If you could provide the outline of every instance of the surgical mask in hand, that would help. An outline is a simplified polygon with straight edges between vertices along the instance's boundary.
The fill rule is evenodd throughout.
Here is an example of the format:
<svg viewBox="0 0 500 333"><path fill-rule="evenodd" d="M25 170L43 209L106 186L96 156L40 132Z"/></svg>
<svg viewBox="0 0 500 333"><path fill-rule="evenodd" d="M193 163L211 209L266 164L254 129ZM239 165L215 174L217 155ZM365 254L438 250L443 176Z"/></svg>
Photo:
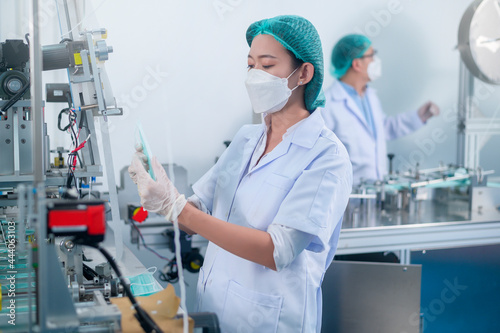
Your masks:
<svg viewBox="0 0 500 333"><path fill-rule="evenodd" d="M381 59L375 56L374 55L373 61L369 63L367 70L368 78L369 76L370 81L373 81L379 78L382 74L382 70Z"/></svg>
<svg viewBox="0 0 500 333"><path fill-rule="evenodd" d="M131 291L134 296L145 296L153 294L164 289L159 283L153 276L157 269L156 267L150 267L144 272L140 274L134 276L128 277L130 287Z"/></svg>
<svg viewBox="0 0 500 333"><path fill-rule="evenodd" d="M255 113L272 113L283 109L292 93L299 85L292 89L288 88L288 79L298 70L296 69L286 78L281 78L268 73L262 70L256 69L249 69L245 83L252 106Z"/></svg>

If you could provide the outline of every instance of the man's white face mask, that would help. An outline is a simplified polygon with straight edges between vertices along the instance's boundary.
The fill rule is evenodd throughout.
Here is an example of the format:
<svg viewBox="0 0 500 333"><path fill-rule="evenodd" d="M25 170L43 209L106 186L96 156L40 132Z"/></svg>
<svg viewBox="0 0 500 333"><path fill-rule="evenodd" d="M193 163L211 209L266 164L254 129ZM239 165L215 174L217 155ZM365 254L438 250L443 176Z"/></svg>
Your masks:
<svg viewBox="0 0 500 333"><path fill-rule="evenodd" d="M288 79L298 70L296 69L286 78L281 78L268 73L259 69L249 69L245 83L247 90L254 112L259 114L265 112L269 114L283 109L292 93L299 85L292 89L288 88Z"/></svg>
<svg viewBox="0 0 500 333"><path fill-rule="evenodd" d="M367 70L368 78L369 76L370 81L373 81L381 77L382 73L382 68L381 59L376 56L374 56L373 61L369 63Z"/></svg>

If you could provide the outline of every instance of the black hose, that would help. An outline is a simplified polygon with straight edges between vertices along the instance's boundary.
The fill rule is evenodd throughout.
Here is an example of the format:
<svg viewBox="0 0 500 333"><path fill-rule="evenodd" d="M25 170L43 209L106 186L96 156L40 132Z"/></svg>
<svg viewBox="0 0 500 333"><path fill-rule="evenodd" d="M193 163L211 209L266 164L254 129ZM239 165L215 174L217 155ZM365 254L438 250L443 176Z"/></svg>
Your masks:
<svg viewBox="0 0 500 333"><path fill-rule="evenodd" d="M126 295L127 295L133 306L136 311L135 317L136 317L144 331L148 333L163 333L163 332L145 310L140 307L132 293L129 286L125 281L118 267L113 259L109 253L102 247L98 244L86 244L99 250L108 261L111 266L117 275L122 285Z"/></svg>

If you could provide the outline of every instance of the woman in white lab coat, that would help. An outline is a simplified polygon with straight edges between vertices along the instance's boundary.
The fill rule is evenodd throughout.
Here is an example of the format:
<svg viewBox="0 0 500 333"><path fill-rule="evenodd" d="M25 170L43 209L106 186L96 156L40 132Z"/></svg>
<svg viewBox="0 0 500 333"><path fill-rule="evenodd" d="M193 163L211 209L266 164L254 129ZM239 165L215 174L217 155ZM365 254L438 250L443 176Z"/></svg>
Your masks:
<svg viewBox="0 0 500 333"><path fill-rule="evenodd" d="M148 210L160 213L170 220L177 219L184 230L199 234L209 240L204 263L200 272L197 289L198 311L208 311L217 313L223 332L319 332L321 325L321 282L336 250L342 219L352 184L352 169L346 149L333 133L326 128L320 113L315 110L325 102L320 95L323 76L323 62L321 44L317 31L309 21L299 16L281 16L256 22L247 29L247 40L249 45L247 89L255 112L263 114L264 124L243 126L214 167L193 186L194 194L188 201L178 193L154 157L153 168L158 180L153 181L143 167L139 157L135 156L129 171L138 186L143 206Z"/></svg>
<svg viewBox="0 0 500 333"><path fill-rule="evenodd" d="M387 161L386 140L392 140L413 132L423 126L430 117L439 114L439 109L433 102L427 102L418 109L394 116L385 116L375 90L368 86L369 82L378 78L381 74L381 62L367 37L360 35L346 35L336 44L332 52L332 74L336 79L332 85L325 91L326 101L326 107L321 111L327 127L333 131L347 148L353 166L354 184L358 184L361 179L370 180L382 179L387 173Z"/></svg>

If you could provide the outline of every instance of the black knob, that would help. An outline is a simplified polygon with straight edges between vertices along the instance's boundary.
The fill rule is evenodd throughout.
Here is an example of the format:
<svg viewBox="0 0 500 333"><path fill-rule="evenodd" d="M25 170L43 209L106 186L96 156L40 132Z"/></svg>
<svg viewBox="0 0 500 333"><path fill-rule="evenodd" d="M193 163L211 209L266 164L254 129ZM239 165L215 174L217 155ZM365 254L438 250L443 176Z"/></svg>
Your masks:
<svg viewBox="0 0 500 333"><path fill-rule="evenodd" d="M393 159L395 155L396 154L390 153L388 154L387 155L387 156L389 160L389 174L392 175L393 171Z"/></svg>

